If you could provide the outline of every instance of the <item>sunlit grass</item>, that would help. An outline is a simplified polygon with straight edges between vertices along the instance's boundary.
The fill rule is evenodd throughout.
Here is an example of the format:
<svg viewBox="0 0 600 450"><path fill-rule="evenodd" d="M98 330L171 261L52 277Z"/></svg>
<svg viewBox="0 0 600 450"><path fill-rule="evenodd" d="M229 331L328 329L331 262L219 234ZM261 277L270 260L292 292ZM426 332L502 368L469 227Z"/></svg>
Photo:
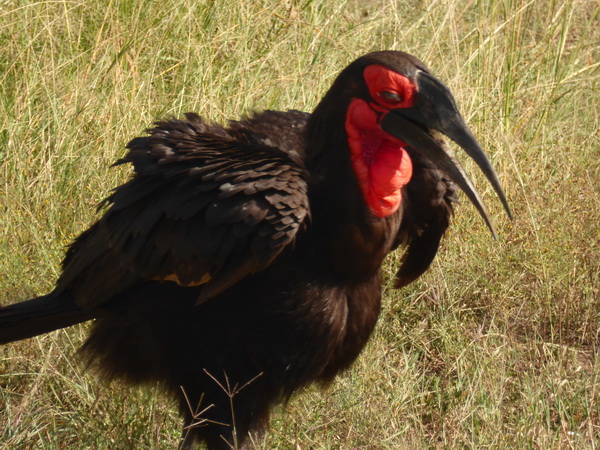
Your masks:
<svg viewBox="0 0 600 450"><path fill-rule="evenodd" d="M278 409L263 448L417 448L422 447L597 448L600 437L600 287L600 113L599 107L600 23L598 3L592 0L557 2L514 0L470 2L433 1L248 1L235 3L182 0L157 2L109 0L101 1L0 1L0 303L5 304L48 291L54 284L65 246L92 222L96 204L129 175L127 169L108 169L123 152L125 143L160 118L195 111L219 123L257 109L313 109L340 69L361 54L377 49L400 49L420 57L452 90L466 118L498 171L516 218L509 223L480 176L475 175L498 229L499 241L493 241L473 208L464 199L433 268L420 280L400 292L386 287L384 310L373 339L353 369L327 388L313 387ZM154 391L102 384L73 357L86 334L85 325L3 347L0 363L0 441L8 448L169 448L178 445L179 420L170 401ZM397 256L391 256L385 272L392 277Z"/></svg>

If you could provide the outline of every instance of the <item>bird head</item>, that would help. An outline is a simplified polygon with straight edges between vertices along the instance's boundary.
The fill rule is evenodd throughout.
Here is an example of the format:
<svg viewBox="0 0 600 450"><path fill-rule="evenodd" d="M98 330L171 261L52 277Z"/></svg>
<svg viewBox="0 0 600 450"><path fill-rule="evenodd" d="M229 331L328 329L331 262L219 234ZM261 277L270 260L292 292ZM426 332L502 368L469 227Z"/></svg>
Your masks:
<svg viewBox="0 0 600 450"><path fill-rule="evenodd" d="M497 176L483 150L461 116L450 90L432 75L423 63L411 55L396 51L382 51L368 54L354 61L339 75L331 89L317 108L315 114L327 115L335 104L337 111L345 103L344 127L353 168L368 206L376 216L385 217L395 211L400 204L401 188L411 179L412 165L406 148L410 147L430 160L450 178L468 196L495 237L495 232L485 207L476 189L443 137L449 138L465 151L477 164L492 186L510 218L511 212Z"/></svg>

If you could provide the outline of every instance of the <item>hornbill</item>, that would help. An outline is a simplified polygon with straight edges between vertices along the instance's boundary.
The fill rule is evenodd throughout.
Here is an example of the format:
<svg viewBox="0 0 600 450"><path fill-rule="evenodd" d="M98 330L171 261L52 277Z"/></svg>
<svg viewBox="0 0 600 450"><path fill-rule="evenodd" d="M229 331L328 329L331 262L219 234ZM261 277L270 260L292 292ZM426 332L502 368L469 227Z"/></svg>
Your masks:
<svg viewBox="0 0 600 450"><path fill-rule="evenodd" d="M480 166L510 217L510 209L495 172L459 112L451 93L417 58L399 51L380 51L362 56L342 71L312 114L296 111L264 111L223 127L205 121L195 114L156 123L147 136L134 138L127 146L128 154L114 164L132 163L134 174L102 203L103 216L75 240L66 253L55 289L47 295L0 309L0 343L6 343L95 319L81 353L108 378L120 378L133 383L159 383L178 398L185 425L185 445L203 441L210 449L242 447L266 428L271 407L313 381L328 381L352 364L364 347L378 319L382 290L381 266L385 256L402 244L405 249L394 285L401 288L419 277L430 266L449 223L458 186L475 206L494 234L481 199L442 135L455 142Z"/></svg>

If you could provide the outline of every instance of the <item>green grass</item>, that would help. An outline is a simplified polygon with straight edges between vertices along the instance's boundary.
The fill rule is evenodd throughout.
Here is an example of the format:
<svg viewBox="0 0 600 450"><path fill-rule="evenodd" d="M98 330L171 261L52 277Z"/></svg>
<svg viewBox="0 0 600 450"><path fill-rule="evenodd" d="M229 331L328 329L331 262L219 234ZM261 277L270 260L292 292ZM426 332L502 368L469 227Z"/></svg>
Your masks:
<svg viewBox="0 0 600 450"><path fill-rule="evenodd" d="M494 163L515 214L514 223L506 220L490 189L476 176L501 237L495 242L465 198L435 264L422 279L401 291L386 289L383 313L373 339L352 369L327 388L312 387L275 412L269 436L259 448L598 448L600 441L600 69L600 12L596 0L550 1L500 0L470 1L243 1L237 3L195 0L136 1L108 0L102 2L14 0L0 3L0 304L15 302L52 289L66 245L94 220L95 205L128 176L128 169L109 169L109 165L124 153L124 144L159 118L194 110L216 122L237 117L254 109L313 109L338 72L349 62L372 49L399 49L417 55L451 88L467 120ZM155 391L101 384L73 357L86 335L86 324L4 347L0 351L0 441L8 448L172 448L179 442L179 421L170 401ZM391 279L398 256L393 255L386 266Z"/></svg>

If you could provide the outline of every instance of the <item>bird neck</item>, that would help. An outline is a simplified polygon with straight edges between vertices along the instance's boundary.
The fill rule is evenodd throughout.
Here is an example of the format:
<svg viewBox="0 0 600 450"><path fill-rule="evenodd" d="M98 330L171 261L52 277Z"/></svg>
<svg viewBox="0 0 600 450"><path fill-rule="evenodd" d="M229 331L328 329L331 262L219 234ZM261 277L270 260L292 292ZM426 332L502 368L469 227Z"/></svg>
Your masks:
<svg viewBox="0 0 600 450"><path fill-rule="evenodd" d="M306 131L306 168L309 175L308 192L311 209L311 225L307 231L307 252L318 252L323 265L314 269L332 274L346 281L359 281L376 275L384 257L393 248L402 215L400 185L392 186L393 192L385 191L370 202L368 196L369 190L374 198L381 187L376 181L371 181L367 189L359 180L357 165L353 160L349 135L346 129L346 115L343 109L341 115L337 109L331 109L329 114L321 114L311 117ZM382 176L379 165L386 165L385 153L398 150L383 139L384 148L378 147L378 155L373 155L373 161L366 161L366 153L362 158L373 177ZM376 214L374 202L394 196L395 202L384 214ZM359 149L364 150L369 143L363 129L357 131L364 135ZM407 156L399 160L405 163L410 160Z"/></svg>
<svg viewBox="0 0 600 450"><path fill-rule="evenodd" d="M376 217L385 218L395 213L400 208L402 200L402 189L411 179L413 170L411 159L407 152L405 143L383 131L380 127L378 114L362 99L351 99L346 108L332 107L326 97L310 118L306 132L306 166L313 180L313 184L318 185L321 198L329 198L329 204L325 206L330 208L335 204L344 203L344 198L355 204L357 197L362 199L369 212ZM353 193L354 188L358 189L359 193Z"/></svg>

